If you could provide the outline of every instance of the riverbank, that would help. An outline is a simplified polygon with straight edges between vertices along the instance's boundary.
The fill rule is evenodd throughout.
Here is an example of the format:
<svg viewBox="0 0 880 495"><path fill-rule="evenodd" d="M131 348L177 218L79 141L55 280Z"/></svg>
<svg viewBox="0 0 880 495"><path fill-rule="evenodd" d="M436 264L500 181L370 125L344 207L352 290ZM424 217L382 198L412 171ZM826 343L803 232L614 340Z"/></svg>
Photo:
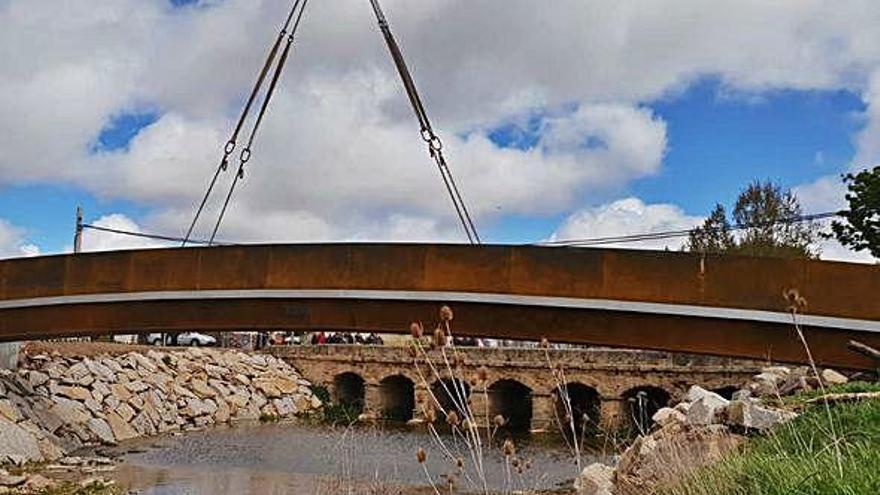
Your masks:
<svg viewBox="0 0 880 495"><path fill-rule="evenodd" d="M49 488L42 478L23 479L8 467L64 465L72 453L91 447L110 446L133 439L204 428L212 425L266 418L287 418L310 414L322 408L321 401L312 393L309 382L303 379L294 368L271 356L253 355L231 350L195 349L132 349L127 346L83 344L34 344L25 348L20 369L14 372L0 370L0 466L7 470L6 477L0 476L0 489L33 492Z"/></svg>
<svg viewBox="0 0 880 495"><path fill-rule="evenodd" d="M673 407L660 409L654 416L655 428L635 440L613 465L594 464L585 469L577 481L578 493L584 495L776 495L796 493L825 494L880 494L880 383L846 382L846 377L826 369L819 379L803 368L767 367L751 384L728 400L698 387L691 387L687 400Z"/></svg>

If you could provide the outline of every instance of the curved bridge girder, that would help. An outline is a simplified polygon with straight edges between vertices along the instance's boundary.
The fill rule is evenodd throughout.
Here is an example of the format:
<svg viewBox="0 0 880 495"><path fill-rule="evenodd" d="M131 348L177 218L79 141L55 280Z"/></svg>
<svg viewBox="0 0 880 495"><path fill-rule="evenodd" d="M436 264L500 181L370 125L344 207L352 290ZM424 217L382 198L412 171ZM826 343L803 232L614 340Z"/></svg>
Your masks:
<svg viewBox="0 0 880 495"><path fill-rule="evenodd" d="M671 252L496 246L381 244L331 244L327 245L276 245L130 251L41 257L0 262L0 341L60 336L186 330L277 329L342 329L404 333L412 320L435 321L439 304L451 304L456 312L454 327L457 334L532 339L713 354L803 363L805 357L794 330L782 292L793 288L808 301L806 314L797 316L819 363L850 368L872 367L868 359L845 350L846 341L853 338L880 347L880 267L817 261L704 256Z"/></svg>

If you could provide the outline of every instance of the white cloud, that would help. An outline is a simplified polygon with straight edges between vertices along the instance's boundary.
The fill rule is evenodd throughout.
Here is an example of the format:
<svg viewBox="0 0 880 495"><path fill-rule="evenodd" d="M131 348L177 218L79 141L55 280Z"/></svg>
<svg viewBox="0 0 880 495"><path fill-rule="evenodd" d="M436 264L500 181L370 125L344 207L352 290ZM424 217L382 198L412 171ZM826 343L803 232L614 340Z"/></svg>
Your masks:
<svg viewBox="0 0 880 495"><path fill-rule="evenodd" d="M27 242L24 229L14 225L4 219L0 219L0 258L26 257L40 255L39 247L32 243Z"/></svg>
<svg viewBox="0 0 880 495"><path fill-rule="evenodd" d="M135 249L165 247L172 245L172 243L133 236L124 235L92 229L85 229L83 233L82 251L105 251L127 249ZM91 223L99 227L137 233L144 232L136 222L124 215L119 213L103 216Z"/></svg>
<svg viewBox="0 0 880 495"><path fill-rule="evenodd" d="M771 89L848 89L859 92L869 104L865 129L857 139L859 162L880 160L880 89L880 6L873 0L838 3L808 0L706 2L701 0L656 2L559 0L549 5L536 1L388 0L385 7L435 124L442 134L453 172L479 223L490 223L498 210L508 214L560 214L620 195L628 182L659 171L667 142L665 123L640 105L680 91L689 83L705 75L719 77L730 90L759 93ZM179 234L205 186L236 113L276 32L286 5L275 1L231 0L210 3L206 8L173 9L168 2L7 0L0 5L0 115L0 182L71 182L105 197L135 200L153 211L139 223ZM299 240L357 238L390 239L461 238L444 191L419 139L413 119L366 2L311 2L296 47L263 128L245 183L238 189L222 238ZM539 108L577 108L549 119L534 150L498 149L480 131ZM128 151L90 155L89 148L113 115L145 108L158 110L162 117L137 137ZM587 134L600 146L583 145Z"/></svg>
<svg viewBox="0 0 880 495"><path fill-rule="evenodd" d="M678 206L667 204L645 204L640 198L630 197L597 207L582 209L569 216L551 236L550 241L558 241L612 237L625 235L687 230L700 224L704 218L686 215ZM680 250L688 237L673 237L675 238L635 242L603 244L602 247L622 247L638 249L661 249Z"/></svg>

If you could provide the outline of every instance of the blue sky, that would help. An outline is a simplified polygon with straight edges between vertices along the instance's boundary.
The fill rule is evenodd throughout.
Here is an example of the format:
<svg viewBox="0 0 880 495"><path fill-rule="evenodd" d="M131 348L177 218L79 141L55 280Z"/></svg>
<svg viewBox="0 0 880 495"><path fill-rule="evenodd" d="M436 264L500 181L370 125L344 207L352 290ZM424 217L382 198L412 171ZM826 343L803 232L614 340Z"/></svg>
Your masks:
<svg viewBox="0 0 880 495"><path fill-rule="evenodd" d="M662 168L658 174L634 181L624 192L637 196L647 203L673 203L682 207L687 214L703 216L719 201L729 207L743 186L756 179L768 179L789 187L811 182L817 178L845 171L855 152L852 140L862 125L860 116L866 108L858 95L845 91L773 91L759 95L730 94L717 79L706 79L674 95L645 104L667 123L669 145ZM503 242L523 242L547 237L566 215L555 215L550 217L507 217L489 229L491 238ZM530 147L535 145L540 118L535 116L524 128L507 125L489 134L499 146ZM586 205L597 206L609 198L583 199Z"/></svg>
<svg viewBox="0 0 880 495"><path fill-rule="evenodd" d="M703 216L718 200L729 205L743 185L754 179L770 179L790 187L845 170L854 153L852 139L861 126L859 116L865 107L857 95L844 91L776 91L759 95L728 94L717 80L705 80L662 100L645 104L667 123L669 146L661 171L656 175L634 181L624 192L638 196L648 203L676 203L690 215ZM150 205L121 200L105 200L75 186L53 185L22 185L4 188L0 193L0 209L13 224L27 226L27 239L47 251L59 251L70 245L75 208L78 203L84 207L88 221L113 213L121 213L131 218L138 218L150 212ZM485 239L496 242L531 242L545 238L563 221L565 213L543 217L509 215L483 228ZM157 113L145 112L118 116L109 122L93 144L94 150L124 150L137 133L157 120ZM490 132L490 137L497 145L524 148L535 146L540 118L536 116L524 129L504 125ZM609 198L582 198L584 206L597 206Z"/></svg>
<svg viewBox="0 0 880 495"><path fill-rule="evenodd" d="M433 122L449 152L450 165L485 241L519 243L690 228L719 201L728 205L749 181L769 178L804 195L805 211L836 208L843 196L838 175L851 169L856 156L866 167L880 160L880 50L880 5L864 0L847 3L734 2L722 12L711 2L680 0L599 2L559 1L535 18L535 2L475 1L464 16L455 2L424 0L405 9L390 1L387 10ZM70 246L76 205L84 206L87 221L179 236L202 193L240 106L286 14L290 3L181 0L10 0L0 4L0 46L13 46L0 70L0 256L54 252ZM368 4L357 2L312 2L258 138L246 181L238 188L221 230L222 239L249 242L306 242L360 240L462 242L463 236L435 169L418 137L418 128ZM86 249L148 247L156 244L92 233ZM214 197L205 215L214 217L223 199ZM673 243L629 247L678 249ZM852 259L840 248L835 259ZM199 224L198 237L211 228Z"/></svg>

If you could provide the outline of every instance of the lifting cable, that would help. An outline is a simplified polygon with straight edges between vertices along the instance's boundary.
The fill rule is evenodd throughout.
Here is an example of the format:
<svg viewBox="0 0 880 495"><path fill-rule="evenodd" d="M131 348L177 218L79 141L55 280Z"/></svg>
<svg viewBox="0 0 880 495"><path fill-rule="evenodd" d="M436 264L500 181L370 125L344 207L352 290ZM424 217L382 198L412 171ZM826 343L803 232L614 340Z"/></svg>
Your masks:
<svg viewBox="0 0 880 495"><path fill-rule="evenodd" d="M290 52L308 0L295 0L282 29L272 47L231 136L224 148L222 158L182 242L182 247L186 245L190 238L221 173L228 168L229 158L235 149L240 131L274 62L285 36L287 41L277 63L257 117L245 147L241 151L239 158L239 165L207 244L212 245L229 205L237 183L244 178L245 167L251 156L251 151L256 134L263 119ZM425 109L399 47L391 31L378 0L370 0L379 25L414 112L419 122L421 136L428 148L429 155L434 160L470 244L480 244L481 240L442 151L442 142L432 128ZM292 21L293 26L288 33Z"/></svg>
<svg viewBox="0 0 880 495"><path fill-rule="evenodd" d="M380 28L415 114L419 122L421 136L427 145L430 156L434 159L460 221L471 244L480 244L481 241L475 226L442 152L442 143L440 139L434 132L409 70L406 64L399 46L392 33L378 0L370 0Z"/></svg>
<svg viewBox="0 0 880 495"><path fill-rule="evenodd" d="M253 143L256 130L265 112L269 99L280 74L280 67L284 64L307 1L303 0L300 9L300 0L295 0L277 37L271 48L232 133L224 148L222 157L182 242L183 247L188 243L201 215L221 173L227 170L229 162L229 158L236 148L238 137L274 61L283 40L287 36L287 43L280 64L277 68L268 92L264 100L258 120L253 129L246 148L242 150L239 170L233 182L233 188L236 180L243 177L243 166L250 157L250 148ZM294 26L288 35L288 30L299 7L299 12ZM208 245L213 244L214 237L213 233ZM214 230L215 235L219 220ZM227 205L229 200L230 193L226 201Z"/></svg>
<svg viewBox="0 0 880 495"><path fill-rule="evenodd" d="M277 64L255 123L252 129L245 148L241 152L239 159L239 166L231 184L223 205L209 239L209 245L213 244L215 238L226 212L236 186L239 181L244 179L246 163L249 161L254 140L279 80L293 44L296 32L302 19L308 0L302 0L295 22L287 37L286 45ZM288 20L288 24L300 1L296 0Z"/></svg>
<svg viewBox="0 0 880 495"><path fill-rule="evenodd" d="M436 163L444 184L469 242L473 244L480 244L480 237L456 184L443 153L443 144L434 132L415 84L404 59L400 47L395 40L378 0L370 0L381 31L404 88L418 120L422 138L428 146L428 152Z"/></svg>

